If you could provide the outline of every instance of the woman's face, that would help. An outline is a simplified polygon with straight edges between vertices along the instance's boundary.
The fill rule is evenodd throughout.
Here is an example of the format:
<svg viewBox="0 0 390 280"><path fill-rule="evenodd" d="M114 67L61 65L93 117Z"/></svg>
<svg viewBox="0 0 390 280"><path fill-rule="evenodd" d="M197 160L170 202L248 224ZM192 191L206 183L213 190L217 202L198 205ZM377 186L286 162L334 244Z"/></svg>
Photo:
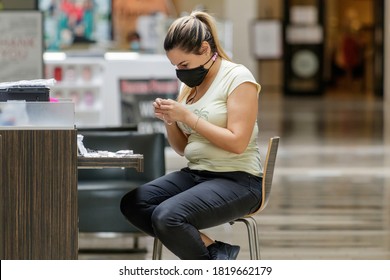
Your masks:
<svg viewBox="0 0 390 280"><path fill-rule="evenodd" d="M198 67L205 64L209 59L211 55L209 51L206 49L199 55L191 53L187 53L178 48L174 48L166 53L166 54L172 65L176 66L177 69L190 69ZM205 66L207 69L206 65Z"/></svg>

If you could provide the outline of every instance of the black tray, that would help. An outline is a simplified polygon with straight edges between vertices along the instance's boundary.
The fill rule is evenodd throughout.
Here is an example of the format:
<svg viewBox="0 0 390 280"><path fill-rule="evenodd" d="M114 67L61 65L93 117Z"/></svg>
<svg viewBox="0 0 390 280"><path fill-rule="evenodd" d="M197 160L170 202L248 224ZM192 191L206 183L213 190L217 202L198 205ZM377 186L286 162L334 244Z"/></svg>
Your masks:
<svg viewBox="0 0 390 280"><path fill-rule="evenodd" d="M32 101L49 101L49 97L50 89L46 87L40 86L20 86L16 87L0 88L0 101L4 102L5 101L10 101L15 100L19 101L22 100L31 102Z"/></svg>

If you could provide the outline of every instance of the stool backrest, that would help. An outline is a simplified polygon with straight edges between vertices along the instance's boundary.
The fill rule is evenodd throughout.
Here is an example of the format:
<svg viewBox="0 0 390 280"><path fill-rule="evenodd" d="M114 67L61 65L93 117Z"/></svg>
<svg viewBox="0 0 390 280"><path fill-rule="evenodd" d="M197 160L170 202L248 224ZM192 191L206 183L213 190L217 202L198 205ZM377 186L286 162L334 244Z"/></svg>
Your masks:
<svg viewBox="0 0 390 280"><path fill-rule="evenodd" d="M262 201L260 206L257 211L256 211L250 215L252 215L261 211L267 206L270 197L272 185L274 171L277 153L279 142L280 137L276 136L269 139L269 141L268 148L263 169L262 193Z"/></svg>

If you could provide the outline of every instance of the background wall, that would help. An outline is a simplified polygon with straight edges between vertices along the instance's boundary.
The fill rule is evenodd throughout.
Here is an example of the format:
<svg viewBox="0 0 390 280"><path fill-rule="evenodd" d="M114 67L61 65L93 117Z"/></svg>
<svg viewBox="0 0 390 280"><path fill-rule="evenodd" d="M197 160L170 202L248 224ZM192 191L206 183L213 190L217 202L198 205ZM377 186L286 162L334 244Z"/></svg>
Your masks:
<svg viewBox="0 0 390 280"><path fill-rule="evenodd" d="M385 48L384 57L384 105L386 108L390 108L390 80L389 76L390 72L390 19L390 2L385 0L385 13L384 17L385 21L385 35L385 43L384 50ZM390 145L390 114L389 110L385 110L384 129L385 144ZM390 162L390 158L387 156L387 162Z"/></svg>
<svg viewBox="0 0 390 280"><path fill-rule="evenodd" d="M197 8L198 7L202 6L209 12L215 16L219 18L223 18L224 16L224 4L225 0L202 1L196 0L184 0L186 1L175 0L176 4L179 11L190 12ZM203 1L203 4L199 4L202 3Z"/></svg>
<svg viewBox="0 0 390 280"><path fill-rule="evenodd" d="M253 20L257 18L257 6L259 1L255 0L245 0L241 1L231 0L225 0L225 18L227 18L232 22L233 30L233 61L243 64L252 71L253 75L257 78L258 74L257 62L252 55L249 42L251 41L250 38L251 34L250 27ZM262 79L258 79L259 82L262 83ZM245 1L245 5L241 4Z"/></svg>
<svg viewBox="0 0 390 280"><path fill-rule="evenodd" d="M5 9L35 9L37 5L37 0L1 0L0 2L2 2L4 10Z"/></svg>
<svg viewBox="0 0 390 280"><path fill-rule="evenodd" d="M388 106L390 106L390 77L389 79L390 71L390 5L389 1L385 1L385 16L384 14L385 22L385 44L384 48L385 50L384 55L385 53L384 78L384 84L385 100Z"/></svg>
<svg viewBox="0 0 390 280"><path fill-rule="evenodd" d="M283 85L283 62L281 58L276 60L262 60L257 63L258 71L258 78L264 90L278 91L282 89ZM278 19L282 21L283 15L283 0L263 0L258 2L258 10L257 14L259 19Z"/></svg>

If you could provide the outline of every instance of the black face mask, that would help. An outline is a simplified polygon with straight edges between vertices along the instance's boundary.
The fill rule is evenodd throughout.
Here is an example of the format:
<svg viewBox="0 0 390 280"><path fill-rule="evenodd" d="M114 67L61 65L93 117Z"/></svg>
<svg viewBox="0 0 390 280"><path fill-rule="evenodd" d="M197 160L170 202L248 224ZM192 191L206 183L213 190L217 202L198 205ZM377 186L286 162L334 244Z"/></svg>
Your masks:
<svg viewBox="0 0 390 280"><path fill-rule="evenodd" d="M218 54L214 52L214 54L205 64L195 68L189 69L176 69L176 74L179 80L187 85L187 86L192 88L200 85L203 81L207 74L209 70L213 65L216 59ZM204 67L210 60L214 60L210 68L206 69Z"/></svg>

